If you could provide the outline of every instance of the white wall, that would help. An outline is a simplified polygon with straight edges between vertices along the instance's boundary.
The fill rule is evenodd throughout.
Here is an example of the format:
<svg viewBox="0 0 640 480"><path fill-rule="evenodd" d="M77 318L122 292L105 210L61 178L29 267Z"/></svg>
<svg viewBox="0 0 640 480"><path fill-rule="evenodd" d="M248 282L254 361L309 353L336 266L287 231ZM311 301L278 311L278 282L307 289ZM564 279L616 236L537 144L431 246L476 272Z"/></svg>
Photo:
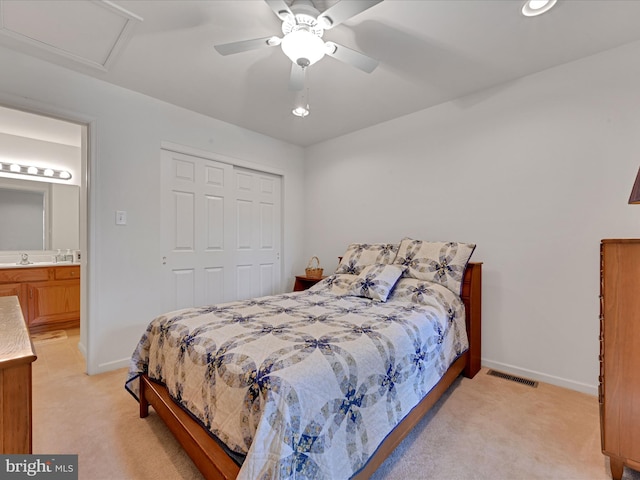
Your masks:
<svg viewBox="0 0 640 480"><path fill-rule="evenodd" d="M349 242L398 241L404 236L430 240L452 240L478 243L472 259L483 262L483 365L595 394L598 380L599 328L599 242L601 238L640 237L640 207L627 204L640 159L640 42L531 76L527 78L316 145L306 151L306 256L318 255L326 267L333 267Z"/></svg>
<svg viewBox="0 0 640 480"><path fill-rule="evenodd" d="M159 311L159 147L165 141L249 161L285 172L284 193L284 280L301 271L311 255L319 255L325 269L330 271L350 241L398 241L405 235L426 239L470 241L479 244L473 259L484 262L483 360L486 365L594 393L598 375L599 239L609 237L638 237L640 230L640 208L626 203L638 167L640 147L640 44L633 44L311 147L306 150L89 78L0 47L0 103L11 108L24 108L92 123L90 152L92 156L88 269L88 322L85 331L91 374L120 366L127 360L144 326ZM129 225L120 228L114 224L115 210L127 210Z"/></svg>
<svg viewBox="0 0 640 480"><path fill-rule="evenodd" d="M302 239L303 167L303 149L209 118L0 47L0 104L13 108L21 108L63 117L70 120L90 122L90 171L89 237L90 247L82 275L88 275L88 317L83 329L88 357L89 372L94 373L126 365L135 346L149 321L160 312L161 255L159 242L160 230L160 147L162 142L170 142L247 161L284 173L284 250L283 279L288 282L294 274L293 262L302 255L298 248ZM128 226L115 226L115 210L127 210ZM214 96L202 101L216 101Z"/></svg>

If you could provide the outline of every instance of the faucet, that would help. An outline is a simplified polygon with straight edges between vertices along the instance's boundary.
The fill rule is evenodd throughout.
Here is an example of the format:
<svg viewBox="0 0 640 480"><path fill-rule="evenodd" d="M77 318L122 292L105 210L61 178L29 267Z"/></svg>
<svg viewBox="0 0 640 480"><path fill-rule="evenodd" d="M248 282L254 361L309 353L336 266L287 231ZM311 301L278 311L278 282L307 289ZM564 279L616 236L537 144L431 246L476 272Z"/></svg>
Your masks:
<svg viewBox="0 0 640 480"><path fill-rule="evenodd" d="M21 259L19 263L19 265L28 265L32 263L32 262L29 261L28 254L26 253L22 253L21 255Z"/></svg>

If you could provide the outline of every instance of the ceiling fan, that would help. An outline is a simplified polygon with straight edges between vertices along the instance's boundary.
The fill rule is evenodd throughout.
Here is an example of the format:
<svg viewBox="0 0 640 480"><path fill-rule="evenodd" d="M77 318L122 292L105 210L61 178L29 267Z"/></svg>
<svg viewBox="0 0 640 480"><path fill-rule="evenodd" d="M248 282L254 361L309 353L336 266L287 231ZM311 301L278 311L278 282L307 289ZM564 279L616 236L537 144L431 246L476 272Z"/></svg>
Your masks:
<svg viewBox="0 0 640 480"><path fill-rule="evenodd" d="M330 41L325 42L322 38L325 30L330 29L374 6L384 0L340 0L323 12L318 11L311 0L294 0L290 7L284 0L264 0L282 22L283 37L272 36L217 45L213 47L222 55L230 55L260 48L280 45L283 51L293 62L289 85L290 90L303 90L306 68L320 60L325 54L370 74L377 67L378 61L357 51Z"/></svg>

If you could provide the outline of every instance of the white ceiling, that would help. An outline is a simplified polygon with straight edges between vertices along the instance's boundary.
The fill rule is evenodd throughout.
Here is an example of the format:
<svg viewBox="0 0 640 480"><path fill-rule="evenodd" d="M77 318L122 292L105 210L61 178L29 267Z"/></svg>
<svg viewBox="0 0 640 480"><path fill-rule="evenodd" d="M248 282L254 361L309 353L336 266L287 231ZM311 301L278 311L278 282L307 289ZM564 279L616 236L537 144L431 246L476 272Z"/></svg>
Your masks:
<svg viewBox="0 0 640 480"><path fill-rule="evenodd" d="M0 44L18 49L106 81L298 145L307 146L510 81L558 65L640 39L640 1L620 0L560 0L554 9L540 17L526 18L519 13L524 0L386 0L329 31L323 37L380 60L380 66L370 75L327 56L308 69L308 82L311 113L305 120L291 115L295 94L287 89L291 63L277 46L223 57L212 48L217 44L281 34L279 20L264 0L119 0L104 3L113 15L113 6L121 7L126 23L111 19L117 31L86 30L83 20L92 21L86 9L72 7L88 2L55 0L38 4L59 4L64 13L56 22L38 22L38 30L47 41L81 45L102 41L117 42L105 71L38 45L0 34ZM336 0L316 0L316 7L322 11L334 4ZM22 16L14 24L30 26ZM0 0L6 11L13 0Z"/></svg>

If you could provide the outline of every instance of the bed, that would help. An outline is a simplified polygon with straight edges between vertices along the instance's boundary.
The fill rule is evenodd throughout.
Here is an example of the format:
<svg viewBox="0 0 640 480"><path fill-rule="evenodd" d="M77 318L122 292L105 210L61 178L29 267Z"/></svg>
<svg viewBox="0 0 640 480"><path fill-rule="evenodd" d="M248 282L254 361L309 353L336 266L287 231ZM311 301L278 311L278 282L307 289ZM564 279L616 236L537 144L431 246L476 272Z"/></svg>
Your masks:
<svg viewBox="0 0 640 480"><path fill-rule="evenodd" d="M151 404L206 478L368 478L462 372L471 379L480 370L481 292L482 263L468 262L475 245L452 242L424 242L404 238L400 244L351 244L342 258L336 272L306 291L176 311L159 316L150 323L133 354L125 387L140 403L140 417L146 417Z"/></svg>

